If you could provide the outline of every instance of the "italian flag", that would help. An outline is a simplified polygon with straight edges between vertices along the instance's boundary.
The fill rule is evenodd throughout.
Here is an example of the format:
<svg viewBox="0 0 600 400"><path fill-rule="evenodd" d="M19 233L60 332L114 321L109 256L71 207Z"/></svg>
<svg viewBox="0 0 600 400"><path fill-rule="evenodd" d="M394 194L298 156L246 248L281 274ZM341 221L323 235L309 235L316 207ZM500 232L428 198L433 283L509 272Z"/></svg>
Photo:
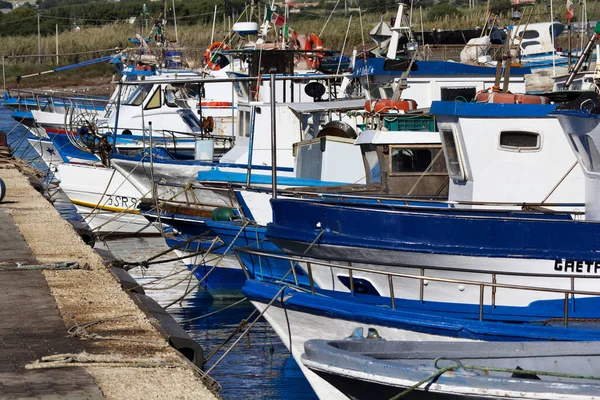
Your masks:
<svg viewBox="0 0 600 400"><path fill-rule="evenodd" d="M267 20L278 26L280 26L284 25L285 21L285 16L281 15L277 13L273 12L273 10L269 8L267 8L266 16L266 20Z"/></svg>

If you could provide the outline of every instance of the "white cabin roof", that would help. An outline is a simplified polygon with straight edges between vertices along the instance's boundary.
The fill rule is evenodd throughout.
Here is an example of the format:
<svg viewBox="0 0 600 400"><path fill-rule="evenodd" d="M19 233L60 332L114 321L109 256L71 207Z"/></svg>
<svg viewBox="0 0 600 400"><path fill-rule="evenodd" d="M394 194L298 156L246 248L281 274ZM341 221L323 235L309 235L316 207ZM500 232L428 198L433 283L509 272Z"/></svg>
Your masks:
<svg viewBox="0 0 600 400"><path fill-rule="evenodd" d="M441 144L441 140L438 132L414 131L390 131L368 130L364 130L358 137L354 143L355 145L368 144L374 144L378 145L389 144Z"/></svg>
<svg viewBox="0 0 600 400"><path fill-rule="evenodd" d="M342 111L358 109L364 109L365 101L363 98L358 100L346 100L315 102L289 103L285 103L281 105L286 105L293 111L297 113L312 113L322 111Z"/></svg>

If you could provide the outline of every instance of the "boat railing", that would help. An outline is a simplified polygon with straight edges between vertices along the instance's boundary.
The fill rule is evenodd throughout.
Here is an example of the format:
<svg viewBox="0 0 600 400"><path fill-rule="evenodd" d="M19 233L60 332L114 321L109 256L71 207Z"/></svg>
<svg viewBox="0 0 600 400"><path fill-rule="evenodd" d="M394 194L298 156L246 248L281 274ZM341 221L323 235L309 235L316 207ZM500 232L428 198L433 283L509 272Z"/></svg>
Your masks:
<svg viewBox="0 0 600 400"><path fill-rule="evenodd" d="M198 139L205 140L213 140L217 146L218 143L223 147L232 147L235 141L235 137L226 135L215 135L203 132L185 132L166 129L159 130L153 129L152 140L154 141L162 139L164 141L153 142L153 146L163 146L165 141L173 142L173 143L176 148L177 141L186 140L194 140ZM139 136L141 136L143 140L149 142L148 133L148 129L138 128L127 128L128 133L122 135L122 137L135 136L137 141ZM105 128L107 133L112 132L113 127L107 126Z"/></svg>
<svg viewBox="0 0 600 400"><path fill-rule="evenodd" d="M50 102L55 104L57 103L66 105L77 104L98 107L104 107L108 103L108 99L78 92L55 89L41 91L37 90L15 89L9 89L8 92L9 97L16 98L19 105L30 106L32 101L36 103L36 109L41 110Z"/></svg>
<svg viewBox="0 0 600 400"><path fill-rule="evenodd" d="M439 60L442 61L455 61L460 62L460 53L465 47L474 48L481 48L482 50L487 50L487 54L490 55L492 60L500 59L506 46L502 45L468 44L451 45L435 44L427 44L419 47L418 59L425 61Z"/></svg>
<svg viewBox="0 0 600 400"><path fill-rule="evenodd" d="M508 212L512 211L516 213L524 211L531 212L540 212L552 214L579 215L584 215L586 211L577 210L585 208L585 203L561 203L527 202L487 201L439 200L424 196L403 196L399 195L379 196L348 194L324 193L303 191L300 189L288 189L281 192L297 197L305 199L317 199L351 203L363 200L369 200L381 205L413 207L422 209L423 208L431 207L439 209L442 204L447 208L454 209L458 209L462 206L477 207L488 207L492 209L501 209ZM509 207L520 209L509 210ZM556 207L558 210L551 209Z"/></svg>
<svg viewBox="0 0 600 400"><path fill-rule="evenodd" d="M592 275L562 275L514 272L502 272L487 270L476 270L452 267L445 268L432 266L415 266L391 263L380 263L381 266L401 268L418 269L418 274L402 273L378 270L352 265L356 263L364 264L364 261L320 259L301 255L292 255L279 252L264 250L258 250L248 247L239 247L234 249L239 261L248 277L252 275L240 258L239 253L287 261L290 263L290 270L296 286L300 286L298 280L295 267L299 264L305 265L309 280L310 291L314 296L316 292L313 271L315 267L343 269L348 271L349 287L351 296L356 296L354 276L356 272L379 275L387 278L391 309L396 309L396 301L394 291L394 278L412 279L419 282L419 302L425 303L425 288L428 282L437 282L479 287L479 320L484 321L485 289L491 290L491 307L496 308L496 293L498 289L508 289L560 294L564 295L564 326L568 327L569 309L569 297L574 299L575 295L588 296L600 296L600 292L575 290L575 279L599 279L600 276ZM566 279L570 280L570 289L563 289L539 286L498 283L498 277L509 276ZM487 275L491 277L491 282L441 277L426 275L426 271L465 272Z"/></svg>

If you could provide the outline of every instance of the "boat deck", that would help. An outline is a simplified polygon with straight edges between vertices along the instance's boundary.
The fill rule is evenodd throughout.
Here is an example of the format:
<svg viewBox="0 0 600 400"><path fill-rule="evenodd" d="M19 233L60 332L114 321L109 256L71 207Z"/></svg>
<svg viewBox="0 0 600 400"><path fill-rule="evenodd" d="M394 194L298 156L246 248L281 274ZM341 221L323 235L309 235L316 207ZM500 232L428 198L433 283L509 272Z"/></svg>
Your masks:
<svg viewBox="0 0 600 400"><path fill-rule="evenodd" d="M0 178L6 183L6 196L0 204L0 353L0 399L40 398L47 399L142 399L150 396L157 399L216 399L215 395L207 388L187 360L168 345L155 320L147 316L122 288L98 255L79 238L69 223L63 220L53 206L30 185L28 178L13 166L0 163ZM44 357L59 355L55 360L36 362ZM56 269L57 265L79 266L74 269ZM83 335L69 335L69 329L74 327ZM68 358L75 357L75 364Z"/></svg>

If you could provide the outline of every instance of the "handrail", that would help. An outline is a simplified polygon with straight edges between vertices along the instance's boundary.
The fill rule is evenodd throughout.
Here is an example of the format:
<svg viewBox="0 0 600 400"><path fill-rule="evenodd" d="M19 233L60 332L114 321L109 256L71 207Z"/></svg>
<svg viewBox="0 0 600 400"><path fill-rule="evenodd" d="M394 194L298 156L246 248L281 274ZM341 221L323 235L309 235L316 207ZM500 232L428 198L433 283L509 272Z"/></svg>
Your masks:
<svg viewBox="0 0 600 400"><path fill-rule="evenodd" d="M312 270L314 265L330 268L346 269L349 273L351 295L354 295L353 272L360 272L386 276L388 281L391 306L395 310L395 302L393 282L393 278L415 279L420 281L420 300L423 301L424 281L431 281L474 286L478 286L480 291L479 300L479 321L483 320L484 299L485 287L492 288L492 306L495 307L495 293L498 288L518 290L526 290L539 292L564 294L565 299L564 316L564 326L568 326L568 296L582 295L587 296L600 296L600 292L577 290L573 288L575 278L600 279L600 276L558 275L529 273L503 272L480 270L475 271L455 268L427 267L422 266L418 267L407 265L381 263L381 265L390 265L407 268L419 269L419 275L375 270L368 268L352 266L352 261L342 260L348 264L336 264L314 258L287 254L265 250L255 250L248 247L241 248L237 247L234 252L289 261L291 263L306 263L310 283L311 293L315 295L315 289ZM534 286L497 283L497 275L546 277L571 280L571 289L562 289ZM452 278L444 278L424 275L425 269L448 271L470 272L476 274L492 274L492 282L486 282ZM243 268L246 269L245 265L242 263Z"/></svg>

